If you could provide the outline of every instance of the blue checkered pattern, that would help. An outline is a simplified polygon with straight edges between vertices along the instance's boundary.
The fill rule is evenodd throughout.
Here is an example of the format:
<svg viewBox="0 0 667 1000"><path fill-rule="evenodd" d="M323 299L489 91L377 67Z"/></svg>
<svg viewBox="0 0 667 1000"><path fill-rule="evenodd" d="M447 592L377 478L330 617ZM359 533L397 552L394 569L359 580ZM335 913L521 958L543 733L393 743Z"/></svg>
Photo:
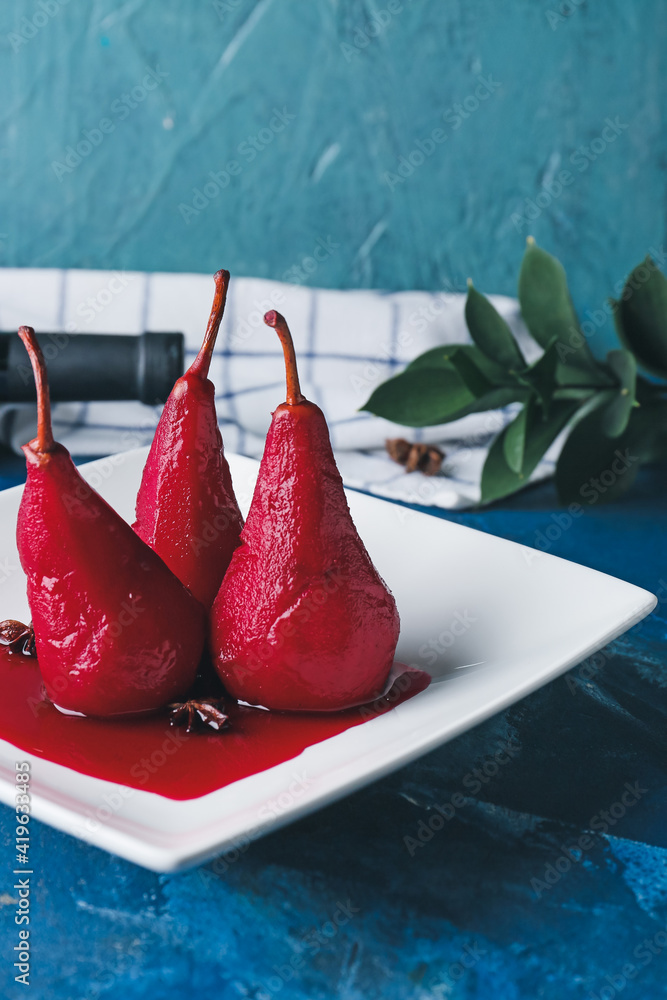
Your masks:
<svg viewBox="0 0 667 1000"><path fill-rule="evenodd" d="M449 508L468 507L479 500L479 476L490 441L509 419L509 412L472 415L443 427L410 430L358 411L375 387L419 354L439 344L469 342L463 314L465 295L451 293L350 291L324 290L257 279L233 278L210 375L215 384L218 414L226 449L259 458L272 411L284 398L284 361L275 333L263 324L263 313L274 307L285 315L294 336L304 394L323 408L328 420L337 460L346 484L389 498ZM180 330L185 334L188 363L198 351L212 300L213 280L207 275L63 270L0 269L0 327L9 331L24 323L43 331L138 333L144 331ZM75 456L102 455L150 443L160 408L131 403L60 404L53 409L56 434ZM408 475L384 453L384 439L398 436L441 444L447 454L442 476ZM34 434L34 412L29 406L0 407L0 436L17 448ZM495 296L493 301L518 336L526 355L531 356L531 343L521 325L515 301ZM537 469L537 478L550 474L554 464L547 460Z"/></svg>

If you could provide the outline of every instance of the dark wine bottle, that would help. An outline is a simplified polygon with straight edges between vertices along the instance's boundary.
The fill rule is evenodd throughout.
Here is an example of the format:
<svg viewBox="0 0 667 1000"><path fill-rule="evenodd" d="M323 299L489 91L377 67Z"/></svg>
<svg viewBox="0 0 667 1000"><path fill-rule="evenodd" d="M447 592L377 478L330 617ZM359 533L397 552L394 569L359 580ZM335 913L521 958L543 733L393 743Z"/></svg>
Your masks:
<svg viewBox="0 0 667 1000"><path fill-rule="evenodd" d="M47 362L51 398L53 402L81 402L135 400L151 405L164 403L184 368L184 338L182 333L145 333L140 335L39 333L37 337ZM35 384L31 366L25 350L16 333L0 334L0 403L27 402L36 400Z"/></svg>

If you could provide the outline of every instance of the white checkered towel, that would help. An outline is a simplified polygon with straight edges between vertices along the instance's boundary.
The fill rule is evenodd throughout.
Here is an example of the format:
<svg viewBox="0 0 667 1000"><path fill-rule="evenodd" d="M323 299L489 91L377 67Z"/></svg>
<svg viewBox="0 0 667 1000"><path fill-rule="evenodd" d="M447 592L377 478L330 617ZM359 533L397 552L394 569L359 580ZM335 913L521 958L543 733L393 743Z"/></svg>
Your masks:
<svg viewBox="0 0 667 1000"><path fill-rule="evenodd" d="M412 292L336 291L309 288L264 280L232 277L226 309L210 374L216 386L218 413L226 449L259 458L272 411L284 398L284 364L276 333L263 324L263 313L274 307L285 315L295 340L303 393L321 406L327 417L338 464L346 484L388 498L451 509L468 507L479 501L479 476L490 441L511 417L509 411L477 414L440 427L411 430L359 411L375 387L421 353L437 345L470 342L464 319L464 294ZM68 270L0 269L0 329L13 330L23 323L42 331L138 333L144 331L182 331L186 337L187 364L197 354L215 290L209 275ZM54 409L55 436L76 456L98 456L150 443L160 410L134 402L58 404ZM383 442L390 436L437 443L447 452L442 475L432 477L406 472L386 456ZM0 407L0 436L17 449L34 434L34 409L29 406ZM521 325L515 300L496 296L491 300L509 323L529 359L539 353ZM544 460L534 474L540 479L553 471L553 460Z"/></svg>

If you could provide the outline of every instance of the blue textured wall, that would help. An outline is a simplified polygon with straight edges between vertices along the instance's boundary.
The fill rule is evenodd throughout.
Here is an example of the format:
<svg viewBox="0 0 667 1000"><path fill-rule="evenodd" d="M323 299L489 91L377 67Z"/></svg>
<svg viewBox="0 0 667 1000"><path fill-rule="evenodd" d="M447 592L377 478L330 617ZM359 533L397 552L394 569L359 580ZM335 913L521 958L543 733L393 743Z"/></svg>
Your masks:
<svg viewBox="0 0 667 1000"><path fill-rule="evenodd" d="M235 273L298 280L329 287L462 288L469 273L484 290L513 294L525 235L530 231L568 266L578 307L596 310L633 263L664 241L666 134L661 122L659 57L667 50L667 20L660 0L372 0L96 0L25 0L2 4L0 15L2 126L0 209L0 264L212 271L223 264ZM527 209L535 221L524 220L528 204L565 169L572 180L543 208ZM416 149L418 140L434 150L400 182L385 177ZM339 245L309 274L292 270L326 239ZM207 205L193 194L232 161L237 164ZM83 140L84 128L99 142L78 162L66 150ZM480 79L488 80L485 100L474 98ZM156 79L143 82L149 67L168 75ZM104 118L114 131L95 133ZM601 139L607 118L617 125ZM601 338L612 337L607 319ZM576 150L594 143L589 156Z"/></svg>

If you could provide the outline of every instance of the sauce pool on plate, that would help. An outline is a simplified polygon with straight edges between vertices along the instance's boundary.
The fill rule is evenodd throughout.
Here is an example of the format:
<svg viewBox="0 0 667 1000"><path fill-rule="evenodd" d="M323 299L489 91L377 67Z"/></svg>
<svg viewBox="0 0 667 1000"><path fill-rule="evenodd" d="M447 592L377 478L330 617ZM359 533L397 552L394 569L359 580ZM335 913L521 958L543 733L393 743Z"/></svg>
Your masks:
<svg viewBox="0 0 667 1000"><path fill-rule="evenodd" d="M384 696L367 705L333 713L278 713L229 703L229 728L219 733L213 730L188 734L183 728L170 726L167 714L113 720L65 716L44 698L37 660L0 650L0 688L6 693L0 701L0 737L28 753L94 777L179 800L196 798L296 757L307 748L383 714L424 690L431 680L428 674L413 668L395 665L394 682Z"/></svg>

